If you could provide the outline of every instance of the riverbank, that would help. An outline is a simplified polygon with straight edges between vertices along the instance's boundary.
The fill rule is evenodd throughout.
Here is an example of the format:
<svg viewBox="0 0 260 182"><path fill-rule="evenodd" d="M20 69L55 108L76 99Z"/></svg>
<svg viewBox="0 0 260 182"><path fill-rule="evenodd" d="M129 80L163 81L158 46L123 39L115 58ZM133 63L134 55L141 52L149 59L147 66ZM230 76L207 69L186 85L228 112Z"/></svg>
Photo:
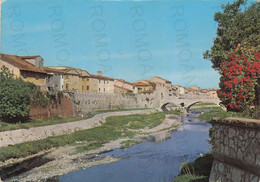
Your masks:
<svg viewBox="0 0 260 182"><path fill-rule="evenodd" d="M44 165L34 169L15 178L14 179L20 181L27 181L29 180L36 181L43 178L47 179L51 177L64 174L82 168L84 168L99 164L117 161L118 159L111 157L107 158L100 158L98 154L111 150L115 148L119 148L124 145L124 141L134 140L133 141L141 142L145 137L149 137L149 135L164 131L165 130L171 130L176 127L180 124L177 120L177 115L171 115L171 113L179 113L175 111L173 112L159 112L148 114L124 116L120 116L108 117L105 122L101 126L91 129L87 132L91 132L92 137L94 133L102 135L100 129L103 129L102 133L107 136L100 136L94 140L93 138L91 140L85 141L80 141L74 142L72 146L59 147L53 151L46 151L46 155L44 157L52 160ZM84 151L84 147L87 150L94 149L90 151ZM76 151L81 151L81 153L74 152ZM13 179L8 179L7 181L11 181ZM114 131L109 133L109 129L110 130ZM99 148L95 149L96 145ZM93 146L89 148L88 146Z"/></svg>
<svg viewBox="0 0 260 182"><path fill-rule="evenodd" d="M144 114L153 112L157 111L154 109L149 109L145 110L134 110L122 111L108 112L97 114L94 116L90 118L82 120L64 123L44 126L37 127L33 127L28 129L21 129L8 131L0 132L0 139L1 137L0 147L17 144L20 143L32 141L43 139L50 137L67 134L85 130L88 129L99 126L103 123L104 123L107 117L112 116L120 116L136 114ZM0 158L1 160L1 155Z"/></svg>

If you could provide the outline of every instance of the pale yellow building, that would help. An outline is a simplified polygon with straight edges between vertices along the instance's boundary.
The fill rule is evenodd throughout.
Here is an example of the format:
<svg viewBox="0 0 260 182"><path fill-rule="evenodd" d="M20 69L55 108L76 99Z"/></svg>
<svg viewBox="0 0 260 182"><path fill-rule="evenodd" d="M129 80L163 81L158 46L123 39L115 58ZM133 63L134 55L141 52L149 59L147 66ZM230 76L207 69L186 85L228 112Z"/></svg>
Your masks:
<svg viewBox="0 0 260 182"><path fill-rule="evenodd" d="M91 75L90 78L90 83L91 87L90 91L93 92L110 93L114 93L114 79L112 78L107 77L103 76L102 77L102 73L103 72L99 71L98 70L97 75Z"/></svg>
<svg viewBox="0 0 260 182"><path fill-rule="evenodd" d="M3 66L7 67L13 73L16 78L21 78L25 81L31 82L40 87L41 91L47 91L46 78L47 80L47 74L41 66L40 67L36 66L31 62L30 62L23 57L14 55L2 54L0 54L0 68ZM31 61L37 57L38 65L43 65L43 59L39 56L30 56Z"/></svg>
<svg viewBox="0 0 260 182"><path fill-rule="evenodd" d="M50 77L49 85L59 86L57 87L60 88L58 91L62 91L60 90L67 91L71 91L86 92L90 92L91 88L90 74L85 70L79 69L80 68L64 67L45 67L44 69L50 74L52 74L52 77ZM53 85L52 82L55 82Z"/></svg>
<svg viewBox="0 0 260 182"><path fill-rule="evenodd" d="M155 85L153 83L143 80L142 82L141 80L136 82L135 81L134 86L136 86L138 90L138 93L145 94L145 95L149 95L153 93L155 88Z"/></svg>

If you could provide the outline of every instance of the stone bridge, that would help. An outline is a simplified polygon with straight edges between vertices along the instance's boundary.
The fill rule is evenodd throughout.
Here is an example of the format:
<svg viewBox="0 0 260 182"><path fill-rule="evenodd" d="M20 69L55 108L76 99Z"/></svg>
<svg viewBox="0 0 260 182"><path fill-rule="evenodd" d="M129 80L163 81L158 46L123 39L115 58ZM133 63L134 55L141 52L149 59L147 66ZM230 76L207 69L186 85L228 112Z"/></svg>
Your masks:
<svg viewBox="0 0 260 182"><path fill-rule="evenodd" d="M216 103L214 104L219 105L220 101L219 98L215 98L199 97L186 97L181 98L177 97L172 97L174 98L169 98L166 100L162 100L160 105L162 110L166 111L168 109L165 107L171 105L179 107L183 107L185 108L188 113L189 111L189 109L194 105L198 103Z"/></svg>
<svg viewBox="0 0 260 182"><path fill-rule="evenodd" d="M161 97L161 94L155 93L156 94L147 95L137 94L133 95L121 94L89 93L85 93L75 92L72 98L74 105L75 109L75 113L86 113L98 110L124 109L135 108L162 108L163 110L167 110L166 106L173 105L186 108L187 112L194 104L199 103L214 103L219 105L220 100L217 98L212 98L206 95L188 94L180 96L169 96ZM163 94L166 95L168 94Z"/></svg>

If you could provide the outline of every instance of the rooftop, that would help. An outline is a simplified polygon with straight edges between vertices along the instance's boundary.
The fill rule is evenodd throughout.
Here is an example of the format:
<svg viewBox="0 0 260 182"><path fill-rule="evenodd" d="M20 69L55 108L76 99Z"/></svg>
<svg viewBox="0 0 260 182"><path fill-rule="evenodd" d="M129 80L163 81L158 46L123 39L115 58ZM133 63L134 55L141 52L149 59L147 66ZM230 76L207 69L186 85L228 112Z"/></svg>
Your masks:
<svg viewBox="0 0 260 182"><path fill-rule="evenodd" d="M149 83L137 82L133 84L135 85L133 86L151 86Z"/></svg>
<svg viewBox="0 0 260 182"><path fill-rule="evenodd" d="M20 59L34 59L38 57L42 57L39 55L35 55L31 56L18 56L22 58Z"/></svg>
<svg viewBox="0 0 260 182"><path fill-rule="evenodd" d="M47 74L46 73L43 69L41 69L28 62L24 60L19 56L13 55L4 54L0 53L0 58L1 60L10 64L20 69L21 70L35 72L39 73L43 73Z"/></svg>
<svg viewBox="0 0 260 182"><path fill-rule="evenodd" d="M113 80L115 79L111 78L98 75L90 75L91 78L95 78L105 80L115 81Z"/></svg>
<svg viewBox="0 0 260 182"><path fill-rule="evenodd" d="M134 84L126 81L122 79L114 79L123 83L125 83L130 85L134 85Z"/></svg>
<svg viewBox="0 0 260 182"><path fill-rule="evenodd" d="M122 87L115 85L115 87L125 90L126 90L130 92L134 91L133 90Z"/></svg>

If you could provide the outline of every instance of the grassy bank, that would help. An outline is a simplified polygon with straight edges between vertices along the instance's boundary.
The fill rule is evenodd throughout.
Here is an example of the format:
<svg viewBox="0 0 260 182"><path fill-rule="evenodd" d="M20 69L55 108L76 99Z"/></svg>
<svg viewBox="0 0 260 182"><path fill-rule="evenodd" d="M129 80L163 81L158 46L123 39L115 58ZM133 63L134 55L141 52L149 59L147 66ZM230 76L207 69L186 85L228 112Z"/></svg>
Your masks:
<svg viewBox="0 0 260 182"><path fill-rule="evenodd" d="M45 139L34 141L27 142L6 147L2 147L0 151L0 161L4 161L11 158L16 158L25 157L39 152L45 150L55 147L64 146L70 144L74 144L80 141L86 141L90 143L96 142L91 147L95 148L95 144L101 146L101 145L111 140L115 140L120 138L133 137L136 133L132 130L128 130L131 129L152 128L162 123L165 118L165 114L179 114L179 111L169 111L165 112L159 112L148 114L133 115L123 116L113 116L106 118L106 122L101 125L101 126L86 130L80 131L70 134L52 137L49 137ZM84 147L88 147L87 143Z"/></svg>
<svg viewBox="0 0 260 182"><path fill-rule="evenodd" d="M194 105L197 106L203 106L214 105L218 105L214 103L198 103Z"/></svg>
<svg viewBox="0 0 260 182"><path fill-rule="evenodd" d="M195 161L187 163L183 163L181 166L180 171L180 175L176 177L173 181L174 182L208 182L209 180L210 173L212 164L213 162L213 158L211 153L206 153L205 155L198 157Z"/></svg>
<svg viewBox="0 0 260 182"><path fill-rule="evenodd" d="M237 117L250 118L250 116L241 114L241 113L225 111L223 110L219 107L217 108L215 108L209 111L199 115L199 119L203 120L204 121L210 122L214 117L218 117L222 119L229 117Z"/></svg>
<svg viewBox="0 0 260 182"><path fill-rule="evenodd" d="M13 123L0 122L0 131L4 131L20 129L27 129L29 128L42 126L58 124L64 123L71 122L88 119L93 117L97 114L108 112L126 111L137 110L144 110L148 108L132 108L134 109L130 109L112 110L102 110L94 112L94 113L84 117L65 117L55 116L51 118L39 119L35 120L31 120L25 123L21 123L11 124Z"/></svg>
<svg viewBox="0 0 260 182"><path fill-rule="evenodd" d="M107 110L99 110L92 113L96 114L110 112L124 111L128 111L141 110L147 110L151 108L132 108L130 109L121 109Z"/></svg>

